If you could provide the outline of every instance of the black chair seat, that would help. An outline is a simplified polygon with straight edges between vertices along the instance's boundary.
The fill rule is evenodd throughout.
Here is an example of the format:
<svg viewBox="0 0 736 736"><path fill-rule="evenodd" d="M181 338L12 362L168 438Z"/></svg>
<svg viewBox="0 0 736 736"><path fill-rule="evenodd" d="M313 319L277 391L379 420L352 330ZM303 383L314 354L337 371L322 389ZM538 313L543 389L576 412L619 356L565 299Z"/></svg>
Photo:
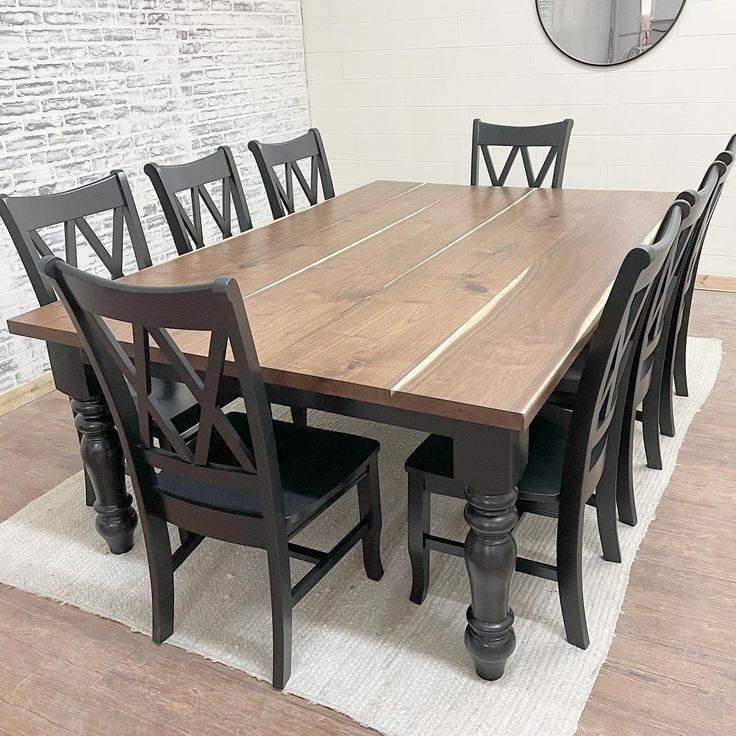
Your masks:
<svg viewBox="0 0 736 736"><path fill-rule="evenodd" d="M559 496L571 412L565 409L549 405L545 405L530 427L529 462L519 483L519 501L538 500L541 496L547 501L551 501ZM430 478L430 488L432 476L442 479L442 494L463 496L462 486L457 485L452 493L447 493L449 487L447 481L454 478L452 440L436 435L431 435L410 455L405 464L405 470L413 472L418 472Z"/></svg>
<svg viewBox="0 0 736 736"><path fill-rule="evenodd" d="M311 427L298 426L287 422L274 421L274 433L283 491L283 499L287 524L291 526L300 526L315 516L351 486L345 483L345 479L355 473L379 448L379 443L374 440L349 434ZM238 514L260 516L260 504L256 491L250 492L228 486L205 483L163 471L157 478L159 490L167 495L210 508ZM213 443L210 462L226 465L235 463L231 453L217 433L213 431ZM227 416L248 447L252 447L246 414L231 411Z"/></svg>
<svg viewBox="0 0 736 736"><path fill-rule="evenodd" d="M443 489L445 480L454 478L453 446L451 439L437 435L429 435L412 453L405 462L405 471L418 472L428 476L433 476L443 479Z"/></svg>
<svg viewBox="0 0 736 736"><path fill-rule="evenodd" d="M529 461L519 484L519 501L523 502L545 497L550 499L559 497L566 449L568 431L572 412L560 407L545 405L532 423L529 438Z"/></svg>
<svg viewBox="0 0 736 736"><path fill-rule="evenodd" d="M178 430L182 431L196 424L198 420L199 407L195 398L183 383L151 377L151 396L157 403L163 415L172 421Z"/></svg>
<svg viewBox="0 0 736 736"><path fill-rule="evenodd" d="M586 345L565 374L560 380L555 389L554 394L577 394L580 382L587 358L590 346Z"/></svg>

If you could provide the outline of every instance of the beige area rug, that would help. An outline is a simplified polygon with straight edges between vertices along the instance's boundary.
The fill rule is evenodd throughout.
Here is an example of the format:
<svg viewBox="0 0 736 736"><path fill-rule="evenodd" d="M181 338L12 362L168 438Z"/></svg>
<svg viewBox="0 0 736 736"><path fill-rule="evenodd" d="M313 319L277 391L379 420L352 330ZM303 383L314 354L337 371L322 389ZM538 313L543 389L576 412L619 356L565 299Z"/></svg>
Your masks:
<svg viewBox="0 0 736 736"><path fill-rule="evenodd" d="M352 551L295 609L293 674L286 690L344 713L359 722L391 736L492 736L572 736L612 640L634 557L675 467L678 451L690 423L712 390L721 363L721 341L713 339L691 339L689 355L690 398L676 398L677 438L663 438L664 471L646 469L640 442L636 451L636 482L640 524L635 528L619 525L624 564L602 561L592 509L585 525L585 586L591 645L585 652L566 644L555 583L517 574L512 585L512 605L516 615L517 648L502 680L491 684L477 679L462 641L469 592L463 560L433 553L432 583L427 601L420 608L409 602L410 577L405 524L406 482L402 462L423 437L418 433L332 416L313 414L311 422L380 438L384 517L383 558L386 574L378 584L365 578L359 548ZM85 507L81 473L64 482L0 525L0 581L124 623L135 631L150 632L150 593L142 539L139 529L134 552L112 557L93 529L94 513ZM171 644L242 670L259 678L270 678L270 610L264 553L207 540L177 573L176 625ZM352 492L301 537L300 541L323 545L354 523L358 509ZM520 553L553 562L554 523L549 519L526 518L516 534ZM462 502L438 498L432 508L437 531L463 538ZM295 573L306 568L297 561Z"/></svg>

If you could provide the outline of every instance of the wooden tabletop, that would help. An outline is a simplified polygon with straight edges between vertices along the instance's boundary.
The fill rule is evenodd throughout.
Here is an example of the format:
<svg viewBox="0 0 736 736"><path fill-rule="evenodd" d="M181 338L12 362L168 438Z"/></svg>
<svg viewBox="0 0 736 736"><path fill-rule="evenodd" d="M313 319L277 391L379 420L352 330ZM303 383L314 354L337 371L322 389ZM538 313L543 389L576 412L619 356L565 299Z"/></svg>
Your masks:
<svg viewBox="0 0 736 736"><path fill-rule="evenodd" d="M674 196L670 193L502 188L378 181L265 226L126 277L129 283L168 285L206 282L224 274L238 279L266 382L518 430L525 429L592 332L617 271L627 252L650 237ZM12 333L64 344L78 345L76 333L58 302L11 319L7 326ZM207 353L207 341L189 332L180 344L195 364Z"/></svg>

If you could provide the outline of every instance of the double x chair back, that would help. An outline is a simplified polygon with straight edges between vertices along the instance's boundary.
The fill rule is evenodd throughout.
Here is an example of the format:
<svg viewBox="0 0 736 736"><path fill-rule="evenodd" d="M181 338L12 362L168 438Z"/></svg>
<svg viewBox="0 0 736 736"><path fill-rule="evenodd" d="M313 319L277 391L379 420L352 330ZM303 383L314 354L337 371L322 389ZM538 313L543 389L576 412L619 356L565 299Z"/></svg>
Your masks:
<svg viewBox="0 0 736 736"><path fill-rule="evenodd" d="M563 473L562 488L579 488L578 502L584 504L595 490L601 477L606 459L606 445L611 424L621 388L630 346L643 317L653 289L657 284L680 235L684 208L678 205L669 208L652 246L642 245L632 250L622 264L606 303L600 322L591 341L573 410L568 438L568 449Z"/></svg>
<svg viewBox="0 0 736 736"><path fill-rule="evenodd" d="M41 265L53 281L86 350L110 406L130 472L145 537L153 599L153 640L161 643L173 632L174 571L206 536L267 550L274 629L274 685L282 688L290 674L291 609L356 543L362 540L366 572L375 580L383 574L379 551L381 518L377 463L378 442L365 438L273 421L241 293L234 279L222 277L210 284L174 287L141 287L103 280L68 266L61 259L49 257ZM357 483L361 521L328 553L289 543L288 539ZM152 362L163 359L192 394L197 404L197 428L182 431L167 418L151 390ZM219 391L226 372L237 380L246 411L223 411L230 399ZM315 565L292 589L289 565L290 554ZM206 357L190 358L181 346L195 334L207 348ZM172 555L166 521L179 527L182 543ZM106 320L116 321L114 333Z"/></svg>
<svg viewBox="0 0 736 736"><path fill-rule="evenodd" d="M719 155L714 163L719 166L720 178L710 203L693 240L690 252L685 255L685 259L681 272L681 280L676 297L675 317L671 326L668 364L677 394L684 396L688 395L686 367L686 349L690 315L696 276L704 243L713 214L720 199L726 181L730 175L736 159L736 134L730 140L726 149ZM674 434L674 422L670 422L668 417L663 417L665 433ZM710 169L701 184L701 191L709 175ZM665 407L669 409L669 402Z"/></svg>
<svg viewBox="0 0 736 736"><path fill-rule="evenodd" d="M91 270L107 272L113 280L124 276L125 258L125 232L126 228L138 270L151 266L151 258L133 197L125 174L118 170L100 180L73 190L48 195L17 197L0 196L0 211L21 258L40 304L44 305L56 300L54 289L41 270L41 258L50 256L52 251L42 231L53 226L63 225L64 259L71 266L80 266L80 233L102 268L96 268L94 262L84 262ZM57 344L47 344L56 388L73 398L72 407L82 442L85 430L93 431L97 419L94 401L99 400L97 380L79 349ZM179 426L191 427L195 419L192 415L192 397L183 384L166 380L160 376L154 379L154 393L162 399L165 415ZM107 249L86 218L106 215L111 219L111 248ZM104 494L105 479L100 479L94 488L95 481L86 475L87 504L91 505ZM85 411L92 412L92 426L85 422Z"/></svg>
<svg viewBox="0 0 736 736"><path fill-rule="evenodd" d="M295 212L294 177L295 177L310 205L317 204L320 181L325 199L333 198L335 193L330 170L320 132L315 128L311 128L307 133L290 141L268 144L253 140L248 145L255 159L260 172L274 220ZM310 177L308 181L298 162L306 159L310 160ZM277 171L280 166L284 166L284 184L279 177Z"/></svg>
<svg viewBox="0 0 736 736"><path fill-rule="evenodd" d="M475 119L473 123L471 166L471 185L477 185L479 178L479 161L481 153L485 162L492 186L504 186L517 157L520 152L528 186L541 187L553 165L552 188L562 187L569 143L574 121L570 119L554 123L528 127L491 124ZM510 147L511 150L499 174L494 164L489 147ZM535 174L529 150L531 147L549 149L541 168Z"/></svg>
<svg viewBox="0 0 736 736"><path fill-rule="evenodd" d="M122 277L125 264L125 232L126 228L137 267L141 269L151 265L151 258L125 172L115 170L107 177L75 189L48 195L14 196L0 195L0 213L21 259L40 306L57 300L53 288L40 269L40 258L50 255L60 234L52 230L60 225L63 230L63 253L67 262L76 266L82 261L91 268L107 272L112 279ZM90 399L87 390L88 379L94 379L85 368L82 355L78 349L49 343L47 347L55 382L58 389L77 399ZM105 230L110 230L110 246L106 247L87 219L106 216L108 220ZM94 500L89 481L87 487L87 501L90 506Z"/></svg>
<svg viewBox="0 0 736 736"><path fill-rule="evenodd" d="M79 262L80 234L98 260L113 279L123 276L124 260L124 231L126 227L138 269L151 266L151 258L126 175L118 170L100 180L78 188L56 194L12 197L0 194L0 213L22 261L40 305L44 305L56 300L53 288L41 272L39 265L41 258L53 254L41 230L63 224L64 256L69 265L77 266ZM105 213L112 213L111 234L111 247L107 249L86 218Z"/></svg>
<svg viewBox="0 0 736 736"><path fill-rule="evenodd" d="M75 269L67 268L60 259L50 258L43 267L51 275L97 373L121 435L121 441L139 500L150 505L157 469L235 489L246 488L258 494L269 535L277 538L282 534L283 512L270 409L241 295L234 280L223 277L211 284L182 287L139 287L110 283ZM152 357L161 354L181 382L188 386L198 405L198 428L194 443L187 443L188 431L181 431L163 413L157 400L151 396ZM245 406L252 447L248 449L222 410L219 390L229 349L233 358ZM200 333L209 346L207 358L193 363L179 347L177 329ZM111 331L104 320L115 320L128 326L127 335L132 335L132 355L126 354L118 336ZM211 449L216 434L230 451L230 462L213 462ZM165 512L175 524L179 510L175 502ZM167 440L162 447L155 440L158 433Z"/></svg>
<svg viewBox="0 0 736 736"><path fill-rule="evenodd" d="M664 326L665 334L657 352L657 363L655 370L657 415L662 433L673 437L675 433L675 424L672 387L675 364L674 358L678 334L683 323L683 315L689 289L693 286L701 251L708 226L733 160L732 153L721 154L729 163L720 158L710 165L697 191L687 190L677 196L691 205L692 223L683 238L668 286ZM661 462L655 467L661 467Z"/></svg>
<svg viewBox="0 0 736 736"><path fill-rule="evenodd" d="M619 271L592 339L569 421L556 514L558 518L557 559L557 578L568 640L584 649L588 644L588 634L583 598L582 569L582 529L585 507L595 497L596 513L605 560L620 561L616 525L616 499L611 485L602 481L616 461L616 417L632 344L650 298L651 291L661 273L681 231L682 210L674 206L668 212L652 246L641 245L628 253ZM534 501L520 499L520 510L545 514L544 498L537 510ZM531 571L540 566L532 563Z"/></svg>
<svg viewBox="0 0 736 736"><path fill-rule="evenodd" d="M144 167L144 171L151 180L163 210L177 250L180 255L205 246L205 236L202 214L202 201L224 239L232 236L232 209L235 210L239 231L243 232L252 228L252 222L234 157L229 147L221 146L213 153L198 160L176 165L161 165L151 162ZM217 206L205 185L216 183L221 185L221 209ZM191 218L179 195L188 191L191 208Z"/></svg>
<svg viewBox="0 0 736 736"><path fill-rule="evenodd" d="M641 322L634 335L627 358L627 365L622 380L615 452L611 458L612 482L615 486L618 510L621 521L633 526L637 521L633 482L633 443L635 419L640 405L648 467L661 468L661 455L659 443L659 412L660 386L674 285L677 279L677 266L706 208L717 177L710 182L708 191L691 199L681 193L667 212L679 211L680 229L644 305ZM657 240L669 225L667 216L658 229Z"/></svg>

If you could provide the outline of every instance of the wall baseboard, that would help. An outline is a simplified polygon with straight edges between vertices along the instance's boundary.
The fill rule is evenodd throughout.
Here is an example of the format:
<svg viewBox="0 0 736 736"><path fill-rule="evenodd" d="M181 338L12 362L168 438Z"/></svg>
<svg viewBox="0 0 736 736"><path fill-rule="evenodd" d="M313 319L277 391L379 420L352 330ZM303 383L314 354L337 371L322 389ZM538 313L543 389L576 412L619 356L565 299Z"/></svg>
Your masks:
<svg viewBox="0 0 736 736"><path fill-rule="evenodd" d="M736 292L736 276L729 276L703 274L696 276L696 283L695 288L699 289L726 292Z"/></svg>
<svg viewBox="0 0 736 736"><path fill-rule="evenodd" d="M0 393L0 417L54 390L55 388L52 373L48 371L35 378L25 382L13 388Z"/></svg>

